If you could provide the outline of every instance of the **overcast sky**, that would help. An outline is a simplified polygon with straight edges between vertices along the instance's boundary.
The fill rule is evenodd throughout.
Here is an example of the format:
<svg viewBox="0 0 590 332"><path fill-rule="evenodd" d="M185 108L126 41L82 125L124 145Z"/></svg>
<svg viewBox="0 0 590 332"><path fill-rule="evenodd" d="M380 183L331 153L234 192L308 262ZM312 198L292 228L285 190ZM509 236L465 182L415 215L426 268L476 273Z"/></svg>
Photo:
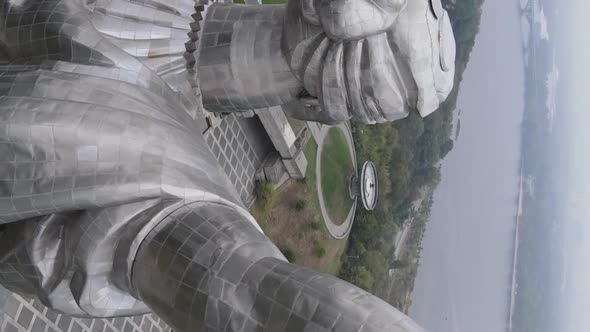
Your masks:
<svg viewBox="0 0 590 332"><path fill-rule="evenodd" d="M563 331L590 331L590 264L590 205L588 201L590 194L590 42L589 34L590 24L587 15L590 11L590 0L567 0L559 10L558 30L561 40L557 48L563 50L559 57L561 90L558 99L559 111L567 114L568 137L564 138L564 147L567 151L568 160L563 160L568 188L563 194L567 198L563 218L565 228L566 246L563 250L563 278L561 287L563 294L561 302L563 325Z"/></svg>
<svg viewBox="0 0 590 332"><path fill-rule="evenodd" d="M507 325L514 225L518 187L520 125L524 108L524 71L518 3L513 0L489 0L484 3L480 32L462 83L458 103L461 114L461 134L453 150L443 162L442 181L436 192L431 221L425 236L420 267L414 290L410 314L417 322L430 331L450 332L473 331L505 331Z"/></svg>

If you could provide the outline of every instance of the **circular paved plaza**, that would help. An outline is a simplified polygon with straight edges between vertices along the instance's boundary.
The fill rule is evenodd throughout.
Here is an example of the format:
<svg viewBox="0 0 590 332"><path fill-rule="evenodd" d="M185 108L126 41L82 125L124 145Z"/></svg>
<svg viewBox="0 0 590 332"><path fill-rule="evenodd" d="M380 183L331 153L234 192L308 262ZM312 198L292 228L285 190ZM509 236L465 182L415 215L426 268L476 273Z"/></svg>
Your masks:
<svg viewBox="0 0 590 332"><path fill-rule="evenodd" d="M352 135L350 129L346 123L335 126L323 126L318 137L316 137L318 146L315 169L317 184L317 191L320 208L324 222L329 233L336 239L343 239L348 235L351 229L355 214L357 202L355 199L352 203L352 206L345 219L341 223L333 221L330 217L322 188L322 176L321 167L322 153L326 137L330 128L338 128L344 134L352 160L353 166L356 172L357 167L356 162L356 153L354 147Z"/></svg>

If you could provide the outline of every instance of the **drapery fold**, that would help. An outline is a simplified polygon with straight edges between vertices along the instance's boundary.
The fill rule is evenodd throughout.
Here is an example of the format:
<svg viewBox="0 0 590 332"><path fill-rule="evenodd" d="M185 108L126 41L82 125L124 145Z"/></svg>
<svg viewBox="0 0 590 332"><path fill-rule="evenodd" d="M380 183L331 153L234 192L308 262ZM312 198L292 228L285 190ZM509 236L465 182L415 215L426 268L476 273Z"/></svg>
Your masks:
<svg viewBox="0 0 590 332"><path fill-rule="evenodd" d="M454 81L455 43L449 18L438 0L390 1L307 0L293 0L287 9L293 12L293 17L287 17L284 47L292 69L303 83L309 95L318 99L319 107L314 108L321 113L318 117L336 123L350 119L368 124L394 121L407 116L410 111L416 110L424 117L436 110L451 91ZM382 14L387 20L381 19Z"/></svg>

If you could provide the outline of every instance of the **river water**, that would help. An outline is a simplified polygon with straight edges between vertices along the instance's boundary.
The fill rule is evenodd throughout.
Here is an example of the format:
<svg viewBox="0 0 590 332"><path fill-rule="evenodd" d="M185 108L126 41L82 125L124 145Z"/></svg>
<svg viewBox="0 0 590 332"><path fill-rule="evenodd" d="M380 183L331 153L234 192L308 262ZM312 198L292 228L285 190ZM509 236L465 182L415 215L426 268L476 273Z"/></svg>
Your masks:
<svg viewBox="0 0 590 332"><path fill-rule="evenodd" d="M436 192L432 213L422 244L423 250L412 299L410 314L420 325L430 331L444 332L477 331L507 331L515 220L519 183L519 163L520 125L524 108L524 69L519 2L514 0L487 0L484 4L480 31L463 80L458 103L461 114L461 133L454 147L442 164L442 181Z"/></svg>

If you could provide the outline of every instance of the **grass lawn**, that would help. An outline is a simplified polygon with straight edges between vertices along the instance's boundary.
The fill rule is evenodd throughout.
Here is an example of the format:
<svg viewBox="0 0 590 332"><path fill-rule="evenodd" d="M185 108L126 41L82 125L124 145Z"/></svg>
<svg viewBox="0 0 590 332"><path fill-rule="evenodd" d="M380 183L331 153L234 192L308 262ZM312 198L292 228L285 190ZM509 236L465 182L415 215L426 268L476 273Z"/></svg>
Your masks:
<svg viewBox="0 0 590 332"><path fill-rule="evenodd" d="M286 116L288 121L291 126L293 131L295 134L296 135L298 134L299 130L305 126L305 121L304 121L290 117L289 115L285 113Z"/></svg>
<svg viewBox="0 0 590 332"><path fill-rule="evenodd" d="M325 205L332 223L341 224L346 218L352 207L353 203L349 195L349 176L352 172L354 168L352 159L346 139L343 132L338 128L331 128L327 133L321 155L321 171L322 177L321 182Z"/></svg>
<svg viewBox="0 0 590 332"><path fill-rule="evenodd" d="M324 222L319 205L319 201L317 193L316 177L315 170L317 151L317 144L314 139L309 139L308 143L304 146L304 154L308 162L305 179L304 180L306 187L306 189L309 194L309 200L312 206L318 213L318 220L325 229Z"/></svg>
<svg viewBox="0 0 590 332"><path fill-rule="evenodd" d="M311 138L305 146L304 152L308 162L305 179L297 181L293 180L279 192L274 206L266 216L256 215L258 208L256 202L251 209L259 221L267 236L283 251L287 249L293 252L296 259L294 263L315 269L322 272L338 276L341 266L341 256L346 251L347 239L339 240L333 239L326 230L320 210L317 195L315 172L315 165L317 149L317 144ZM297 203L305 200L305 206L302 210L296 208ZM321 247L326 251L324 256L317 255Z"/></svg>

